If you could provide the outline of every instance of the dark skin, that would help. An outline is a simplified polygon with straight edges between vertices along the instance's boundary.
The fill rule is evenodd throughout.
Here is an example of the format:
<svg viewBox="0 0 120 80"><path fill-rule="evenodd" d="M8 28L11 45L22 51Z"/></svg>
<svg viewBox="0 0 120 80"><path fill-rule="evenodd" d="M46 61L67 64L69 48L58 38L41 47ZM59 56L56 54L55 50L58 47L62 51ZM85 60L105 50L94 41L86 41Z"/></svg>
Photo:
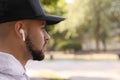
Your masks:
<svg viewBox="0 0 120 80"><path fill-rule="evenodd" d="M46 45L46 43L50 40L50 36L49 35L46 31L45 29L46 21L34 20L20 20L22 21L17 21L4 23L0 24L0 51L3 52L13 55L16 59L18 59L23 66L25 66L25 65L29 59L33 59L33 55L32 55L30 50L26 47L26 42L28 41L23 41L23 37L21 33L20 32L19 33L20 29L23 29L25 34L25 40L28 37L29 38L31 43L32 43L31 48L35 51L39 51L37 52L42 51L40 52L44 53ZM43 53L42 55L44 55Z"/></svg>

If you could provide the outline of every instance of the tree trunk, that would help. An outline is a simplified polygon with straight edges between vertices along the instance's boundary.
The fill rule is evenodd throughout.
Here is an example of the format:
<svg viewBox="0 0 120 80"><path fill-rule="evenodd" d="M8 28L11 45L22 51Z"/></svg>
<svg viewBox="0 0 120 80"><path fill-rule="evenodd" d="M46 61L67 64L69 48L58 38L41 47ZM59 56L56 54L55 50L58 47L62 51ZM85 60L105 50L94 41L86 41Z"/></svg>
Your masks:
<svg viewBox="0 0 120 80"><path fill-rule="evenodd" d="M106 39L102 40L103 47L103 51L107 51L107 49L106 40L104 40Z"/></svg>
<svg viewBox="0 0 120 80"><path fill-rule="evenodd" d="M96 33L96 51L99 52L100 50L99 46L100 36L100 17L99 13L97 14L96 12L96 19L97 17L96 21L97 19L96 23L97 22L95 31Z"/></svg>
<svg viewBox="0 0 120 80"><path fill-rule="evenodd" d="M95 29L95 33L96 47L96 51L99 52L100 50L99 44L100 38L100 26L101 28L100 21L101 21L100 16L100 10L101 12L100 7L100 3L96 2L93 0L93 6L92 4L94 11L94 13L95 17L94 15L96 22Z"/></svg>

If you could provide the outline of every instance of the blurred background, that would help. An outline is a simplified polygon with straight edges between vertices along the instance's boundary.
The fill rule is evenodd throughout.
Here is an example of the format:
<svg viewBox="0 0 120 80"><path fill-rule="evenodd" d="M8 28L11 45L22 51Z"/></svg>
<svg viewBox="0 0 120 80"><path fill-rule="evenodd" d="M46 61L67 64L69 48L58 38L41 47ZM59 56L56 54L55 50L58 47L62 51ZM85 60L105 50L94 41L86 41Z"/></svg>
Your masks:
<svg viewBox="0 0 120 80"><path fill-rule="evenodd" d="M62 16L66 18L66 20L58 24L51 27L49 25L46 29L51 36L51 40L47 47L46 57L45 60L39 62L35 61L29 61L27 65L26 64L27 72L27 73L31 79L32 80L120 80L120 0L40 0L46 13L54 15Z"/></svg>

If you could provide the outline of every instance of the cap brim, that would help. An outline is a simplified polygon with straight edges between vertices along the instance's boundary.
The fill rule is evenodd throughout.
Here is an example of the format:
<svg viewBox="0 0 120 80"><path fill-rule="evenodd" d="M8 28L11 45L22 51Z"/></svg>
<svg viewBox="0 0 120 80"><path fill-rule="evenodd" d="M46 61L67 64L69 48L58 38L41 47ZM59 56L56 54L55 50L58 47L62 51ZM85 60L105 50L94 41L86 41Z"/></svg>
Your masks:
<svg viewBox="0 0 120 80"><path fill-rule="evenodd" d="M23 17L25 16L19 17L8 18L0 21L0 23L11 21L15 21L24 19L28 19L41 20L45 20L47 25L53 25L58 23L66 19L58 16L47 15L43 15L45 16L40 16L28 17L30 16L26 17L28 16Z"/></svg>
<svg viewBox="0 0 120 80"><path fill-rule="evenodd" d="M61 17L48 15L47 14L46 19L48 25L56 24L66 19Z"/></svg>
<svg viewBox="0 0 120 80"><path fill-rule="evenodd" d="M45 20L47 23L47 25L51 25L56 24L66 19L58 16L46 15L44 16L37 16L36 18L39 20Z"/></svg>

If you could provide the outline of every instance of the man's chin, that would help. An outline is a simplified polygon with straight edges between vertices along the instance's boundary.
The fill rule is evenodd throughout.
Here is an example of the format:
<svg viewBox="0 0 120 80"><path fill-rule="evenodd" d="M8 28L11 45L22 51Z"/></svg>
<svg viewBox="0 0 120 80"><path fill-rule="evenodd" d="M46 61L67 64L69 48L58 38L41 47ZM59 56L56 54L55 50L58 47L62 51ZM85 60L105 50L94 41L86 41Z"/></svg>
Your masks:
<svg viewBox="0 0 120 80"><path fill-rule="evenodd" d="M41 51L35 51L31 53L33 58L33 60L35 60L40 61L44 59L45 57L44 53Z"/></svg>

